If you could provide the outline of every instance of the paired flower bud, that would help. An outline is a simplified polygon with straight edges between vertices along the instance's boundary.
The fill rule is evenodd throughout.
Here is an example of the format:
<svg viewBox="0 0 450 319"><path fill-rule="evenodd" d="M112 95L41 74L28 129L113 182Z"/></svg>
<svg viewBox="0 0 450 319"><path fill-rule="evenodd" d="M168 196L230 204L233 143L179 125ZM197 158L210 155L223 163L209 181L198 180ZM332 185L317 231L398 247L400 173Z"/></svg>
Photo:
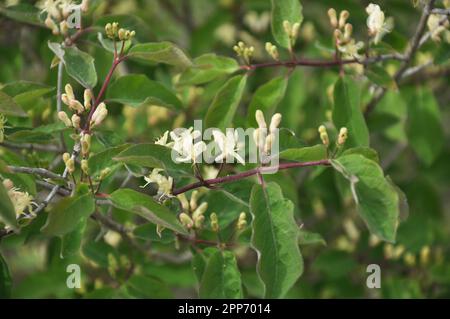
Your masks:
<svg viewBox="0 0 450 319"><path fill-rule="evenodd" d="M246 216L245 212L241 212L238 219L236 227L237 227L237 229L241 231L242 230L246 227L247 223Z"/></svg>
<svg viewBox="0 0 450 319"><path fill-rule="evenodd" d="M289 21L285 20L283 22L283 27L285 32L288 36L290 40L290 44L291 48L294 46L299 34L300 27L300 23L298 23L298 22L291 25L291 24Z"/></svg>
<svg viewBox="0 0 450 319"><path fill-rule="evenodd" d="M326 127L323 125L321 125L318 130L323 144L328 147L330 143L329 142L329 138Z"/></svg>
<svg viewBox="0 0 450 319"><path fill-rule="evenodd" d="M193 218L195 228L201 228L205 219L204 214L206 211L208 207L208 203L207 202L203 202L197 209L196 208L192 215L192 220Z"/></svg>
<svg viewBox="0 0 450 319"><path fill-rule="evenodd" d="M210 223L212 231L218 233L219 231L219 225L218 218L216 213L211 213L210 218Z"/></svg>
<svg viewBox="0 0 450 319"><path fill-rule="evenodd" d="M267 125L264 116L263 112L260 110L256 110L255 117L258 124L258 128L254 131L253 136L254 141L258 149L263 152L263 155L267 156L271 153L272 147L276 137L276 133L280 124L283 116L279 113L274 114L272 118L268 130Z"/></svg>
<svg viewBox="0 0 450 319"><path fill-rule="evenodd" d="M54 21L49 15L45 20L45 25L52 31L53 35L59 35L60 33L59 29L57 25Z"/></svg>
<svg viewBox="0 0 450 319"><path fill-rule="evenodd" d="M65 164L66 168L71 175L75 170L75 161L71 156L69 153L64 153L62 159L63 157L63 161Z"/></svg>
<svg viewBox="0 0 450 319"><path fill-rule="evenodd" d="M279 53L277 47L270 42L267 42L265 46L265 48L267 52L274 60L278 61L279 59Z"/></svg>
<svg viewBox="0 0 450 319"><path fill-rule="evenodd" d="M81 168L84 174L89 175L89 171L88 160L84 159L82 160L81 161Z"/></svg>
<svg viewBox="0 0 450 319"><path fill-rule="evenodd" d="M189 215L185 213L181 213L179 217L181 224L187 228L190 229L194 227L194 222Z"/></svg>
<svg viewBox="0 0 450 319"><path fill-rule="evenodd" d="M59 113L58 111L58 116L59 120L61 120L66 126L67 127L71 127L73 126L72 121L71 121L66 113L67 112L61 111Z"/></svg>
<svg viewBox="0 0 450 319"><path fill-rule="evenodd" d="M340 146L344 145L348 137L348 129L346 127L342 127L344 128L341 128L339 134L337 143L339 147Z"/></svg>
<svg viewBox="0 0 450 319"><path fill-rule="evenodd" d="M238 44L233 47L233 49L236 53L239 56L243 58L246 63L246 64L250 64L250 61L253 56L255 50L253 46L246 46L244 42L240 41Z"/></svg>
<svg viewBox="0 0 450 319"><path fill-rule="evenodd" d="M81 148L83 157L88 157L91 145L91 136L92 135L83 133L80 140L81 144Z"/></svg>
<svg viewBox="0 0 450 319"><path fill-rule="evenodd" d="M101 102L97 107L92 116L90 124L91 128L92 128L101 124L102 122L106 117L108 113L105 103Z"/></svg>

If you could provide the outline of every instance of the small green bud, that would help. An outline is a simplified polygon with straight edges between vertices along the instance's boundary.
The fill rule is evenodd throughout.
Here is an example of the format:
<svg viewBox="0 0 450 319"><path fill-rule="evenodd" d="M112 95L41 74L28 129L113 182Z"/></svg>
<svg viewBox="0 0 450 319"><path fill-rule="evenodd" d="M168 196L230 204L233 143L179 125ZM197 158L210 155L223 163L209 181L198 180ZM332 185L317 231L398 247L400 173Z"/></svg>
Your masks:
<svg viewBox="0 0 450 319"><path fill-rule="evenodd" d="M210 222L211 228L215 233L219 232L219 227L218 218L216 213L211 213L210 218Z"/></svg>
<svg viewBox="0 0 450 319"><path fill-rule="evenodd" d="M89 175L89 171L88 160L84 159L81 162L81 168L83 172L87 175Z"/></svg>
<svg viewBox="0 0 450 319"><path fill-rule="evenodd" d="M241 214L240 214L238 219L237 226L236 226L238 230L243 230L246 226L247 225L246 216L245 212L241 212Z"/></svg>

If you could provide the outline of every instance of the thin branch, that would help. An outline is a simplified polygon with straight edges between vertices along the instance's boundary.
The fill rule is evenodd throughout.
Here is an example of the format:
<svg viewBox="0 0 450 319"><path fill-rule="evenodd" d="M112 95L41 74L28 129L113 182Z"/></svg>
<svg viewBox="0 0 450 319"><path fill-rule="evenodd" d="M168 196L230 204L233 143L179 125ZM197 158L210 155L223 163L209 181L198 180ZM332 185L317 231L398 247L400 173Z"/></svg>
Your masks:
<svg viewBox="0 0 450 319"><path fill-rule="evenodd" d="M436 8L432 10L432 14L445 15L450 16L450 9L448 9Z"/></svg>
<svg viewBox="0 0 450 319"><path fill-rule="evenodd" d="M64 64L61 60L58 64L57 85L57 112L61 112L62 110L62 84L63 78ZM61 146L65 151L67 148L64 139L64 133L60 131L60 140Z"/></svg>
<svg viewBox="0 0 450 319"><path fill-rule="evenodd" d="M290 61L279 61L256 64L246 65L241 66L241 69L249 71L258 69L263 68L284 67L289 68L294 68L299 66L312 67L335 67L350 64L359 64L366 65L384 61L389 60L397 60L401 61L405 60L405 56L398 54L387 54L374 57L370 57L362 60L354 59L341 59L325 60L303 59L298 59Z"/></svg>
<svg viewBox="0 0 450 319"><path fill-rule="evenodd" d="M325 160L308 162L296 163L287 163L281 164L277 166L271 167L261 167L250 170L233 175L211 179L199 181L177 189L173 189L173 195L178 195L184 193L188 191L202 187L209 187L218 184L226 183L241 180L258 174L262 174L266 172L270 172L278 170L283 170L293 168L303 167L320 166L326 166L330 165L330 161L327 159Z"/></svg>
<svg viewBox="0 0 450 319"><path fill-rule="evenodd" d="M428 18L431 14L436 1L437 0L430 0L425 6L423 10L422 14L415 32L404 54L404 60L399 69L394 76L394 80L398 83L403 77L414 57L417 51L421 45L421 40L424 35L427 25ZM379 88L372 99L366 107L364 115L367 117L375 108L378 103L383 98L387 91L385 88Z"/></svg>
<svg viewBox="0 0 450 319"><path fill-rule="evenodd" d="M60 175L52 172L43 168L22 167L16 166L7 166L7 169L12 172L17 173L22 173L26 174L37 175L45 178L56 179L56 180L65 179Z"/></svg>

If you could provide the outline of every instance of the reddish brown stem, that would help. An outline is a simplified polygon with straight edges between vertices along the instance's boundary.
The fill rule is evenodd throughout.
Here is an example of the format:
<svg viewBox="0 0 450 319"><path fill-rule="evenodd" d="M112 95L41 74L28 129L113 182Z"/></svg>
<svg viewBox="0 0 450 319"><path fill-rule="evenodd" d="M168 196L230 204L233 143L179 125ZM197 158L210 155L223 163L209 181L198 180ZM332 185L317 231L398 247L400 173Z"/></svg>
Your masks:
<svg viewBox="0 0 450 319"><path fill-rule="evenodd" d="M200 181L187 185L178 189L173 189L173 195L178 195L184 193L188 191L202 187L209 187L213 185L231 182L236 181L250 177L259 174L266 172L278 170L283 170L293 168L303 167L318 166L326 166L330 165L330 161L327 159L324 160L307 162L297 163L284 163L279 165L275 167L261 167L233 175Z"/></svg>

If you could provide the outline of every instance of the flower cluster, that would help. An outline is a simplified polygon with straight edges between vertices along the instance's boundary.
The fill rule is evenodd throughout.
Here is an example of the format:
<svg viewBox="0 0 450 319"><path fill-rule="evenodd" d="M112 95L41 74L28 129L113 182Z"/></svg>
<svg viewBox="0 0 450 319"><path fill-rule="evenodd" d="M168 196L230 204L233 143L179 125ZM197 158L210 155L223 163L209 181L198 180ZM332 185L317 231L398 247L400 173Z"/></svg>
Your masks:
<svg viewBox="0 0 450 319"><path fill-rule="evenodd" d="M107 23L105 27L106 36L112 40L117 40L124 41L131 40L136 34L137 33L133 30L128 30L123 28L119 28L119 24L118 22L115 22L111 23Z"/></svg>
<svg viewBox="0 0 450 319"><path fill-rule="evenodd" d="M33 205L36 205L33 201L33 196L29 195L28 192L23 192L18 188L14 186L13 182L9 179L3 180L3 185L7 191L8 196L10 199L14 207L17 218L18 217L23 214L25 214L27 210L29 214L33 214Z"/></svg>
<svg viewBox="0 0 450 319"><path fill-rule="evenodd" d="M276 133L280 124L282 119L282 115L278 113L274 114L271 119L269 127L268 128L262 110L257 110L255 114L256 120L258 124L258 128L254 131L253 138L256 145L259 151L261 163L266 163L267 158L271 153L272 147L276 137Z"/></svg>
<svg viewBox="0 0 450 319"><path fill-rule="evenodd" d="M341 147L345 144L347 139L348 139L348 130L346 127L342 127L339 132L336 142L336 147ZM328 133L326 127L323 125L321 125L318 130L322 143L327 147L330 145L330 141Z"/></svg>
<svg viewBox="0 0 450 319"><path fill-rule="evenodd" d="M442 15L433 14L429 16L427 23L428 28L431 34L431 37L433 41L440 42L441 40L441 35L446 32L447 38L447 42L450 42L450 32L446 30L450 25L450 23L448 19L443 20Z"/></svg>
<svg viewBox="0 0 450 319"><path fill-rule="evenodd" d="M66 20L74 9L79 8L83 12L87 12L89 5L89 0L82 0L81 4L77 5L71 0L45 0L43 7L43 12L47 12L47 16L45 20L45 25L50 29L54 35L67 35L69 28L69 24Z"/></svg>
<svg viewBox="0 0 450 319"><path fill-rule="evenodd" d="M200 192L196 190L192 192L190 200L188 201L186 196L184 193L177 196L181 204L182 208L182 212L179 216L180 221L186 228L191 229L202 229L205 218L204 215L208 207L208 202L202 202L199 206L198 201L200 196Z"/></svg>
<svg viewBox="0 0 450 319"><path fill-rule="evenodd" d="M364 43L360 41L358 43L352 36L353 30L353 26L349 23L347 23L350 13L346 10L341 11L338 19L336 10L332 8L328 10L328 14L331 26L334 28L334 37L337 48L342 55L347 58L361 58L359 51L364 47Z"/></svg>
<svg viewBox="0 0 450 319"><path fill-rule="evenodd" d="M233 47L233 49L239 57L241 57L244 59L245 63L249 65L252 57L253 57L255 49L253 46L247 46L243 41L239 41L238 44Z"/></svg>

